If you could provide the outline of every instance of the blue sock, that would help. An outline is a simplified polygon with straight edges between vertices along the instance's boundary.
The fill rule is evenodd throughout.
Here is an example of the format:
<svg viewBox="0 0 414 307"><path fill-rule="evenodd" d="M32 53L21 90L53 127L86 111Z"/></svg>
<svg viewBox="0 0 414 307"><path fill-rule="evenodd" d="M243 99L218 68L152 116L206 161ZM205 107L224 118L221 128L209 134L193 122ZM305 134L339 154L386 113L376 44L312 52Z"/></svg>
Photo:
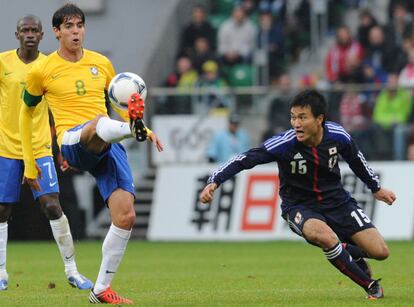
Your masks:
<svg viewBox="0 0 414 307"><path fill-rule="evenodd" d="M333 265L340 271L347 276L356 283L366 290L367 290L369 286L374 280L368 277L368 275L361 270L359 266L355 263L352 257L348 251L342 247L342 244L338 242L335 246L331 248L324 251L327 258L331 263Z"/></svg>
<svg viewBox="0 0 414 307"><path fill-rule="evenodd" d="M352 256L355 261L357 261L361 258L369 258L367 254L357 246L347 243L342 243L343 250L344 248Z"/></svg>

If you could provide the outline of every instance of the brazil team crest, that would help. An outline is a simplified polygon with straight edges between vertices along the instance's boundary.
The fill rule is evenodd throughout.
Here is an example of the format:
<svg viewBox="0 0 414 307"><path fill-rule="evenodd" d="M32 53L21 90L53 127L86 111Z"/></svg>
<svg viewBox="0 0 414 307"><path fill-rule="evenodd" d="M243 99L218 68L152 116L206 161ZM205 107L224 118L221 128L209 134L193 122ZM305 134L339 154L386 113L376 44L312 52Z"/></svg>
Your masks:
<svg viewBox="0 0 414 307"><path fill-rule="evenodd" d="M93 66L93 67L90 68L90 71L93 76L97 76L99 71L98 70L97 68Z"/></svg>

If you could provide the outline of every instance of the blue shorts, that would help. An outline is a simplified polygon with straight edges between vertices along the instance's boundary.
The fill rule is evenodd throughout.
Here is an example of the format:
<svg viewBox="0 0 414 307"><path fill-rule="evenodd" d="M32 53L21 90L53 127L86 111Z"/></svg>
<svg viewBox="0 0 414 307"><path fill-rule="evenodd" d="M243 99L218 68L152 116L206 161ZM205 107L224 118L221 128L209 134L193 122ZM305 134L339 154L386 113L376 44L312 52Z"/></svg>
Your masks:
<svg viewBox="0 0 414 307"><path fill-rule="evenodd" d="M292 231L302 237L303 226L307 219L314 218L323 221L333 230L341 241L342 242L352 243L351 237L356 233L362 230L375 227L369 218L357 204L353 198L350 198L348 202L344 203L337 207L320 210L306 206L297 205L288 207L287 212L282 216L287 222Z"/></svg>
<svg viewBox="0 0 414 307"><path fill-rule="evenodd" d="M23 174L24 164L22 160L0 157L0 203L15 203L19 201ZM42 174L42 179L38 178L38 182L41 188L41 191L32 190L33 198L37 199L41 196L46 194L59 193L59 186L55 167L52 156L48 156L36 159L37 165L41 168Z"/></svg>
<svg viewBox="0 0 414 307"><path fill-rule="evenodd" d="M69 164L71 166L88 172L96 178L96 182L101 195L106 202L113 191L119 188L131 193L134 197L135 188L131 171L128 162L126 152L123 146L119 143L111 144L107 150L99 155L87 151L80 143L80 136L82 128L87 124L87 122L71 129L65 132L62 141L61 150L62 154Z"/></svg>

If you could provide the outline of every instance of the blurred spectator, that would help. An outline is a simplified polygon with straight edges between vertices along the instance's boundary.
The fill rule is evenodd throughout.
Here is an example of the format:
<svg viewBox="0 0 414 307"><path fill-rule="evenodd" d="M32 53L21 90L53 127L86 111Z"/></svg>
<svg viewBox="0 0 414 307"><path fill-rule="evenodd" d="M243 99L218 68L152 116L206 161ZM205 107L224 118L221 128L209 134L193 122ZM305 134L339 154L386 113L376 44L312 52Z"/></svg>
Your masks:
<svg viewBox="0 0 414 307"><path fill-rule="evenodd" d="M202 65L207 61L212 60L216 60L217 58L215 54L211 49L209 43L207 39L203 37L198 37L195 41L193 50L189 53L189 56L193 64L193 66L197 71L200 75L202 72Z"/></svg>
<svg viewBox="0 0 414 307"><path fill-rule="evenodd" d="M387 88L381 90L376 102L373 115L374 122L378 124L385 129L389 129L398 124L406 124L411 112L412 106L412 101L410 93L407 89L402 88L398 86L398 75L393 73L388 76Z"/></svg>
<svg viewBox="0 0 414 307"><path fill-rule="evenodd" d="M277 134L290 128L291 127L290 120L290 102L292 95L292 91L291 80L287 74L282 74L279 78L276 84L277 88L279 91L274 99L270 102L269 107L267 114L267 129L262 136L262 140L266 140L272 136Z"/></svg>
<svg viewBox="0 0 414 307"><path fill-rule="evenodd" d="M399 75L399 81L398 79L399 86L404 87L410 88L413 93L414 89L414 48L412 47L408 52L408 62L402 70Z"/></svg>
<svg viewBox="0 0 414 307"><path fill-rule="evenodd" d="M386 27L386 41L394 44L398 46L402 46L404 38L412 36L412 32L413 20L411 14L407 10L406 3L400 2L394 5L392 13L392 18Z"/></svg>
<svg viewBox="0 0 414 307"><path fill-rule="evenodd" d="M274 77L279 75L284 69L285 61L284 39L283 24L280 22L274 22L272 15L270 10L261 10L259 17L259 28L257 42L257 47L265 52L267 60L269 72L268 73L271 80Z"/></svg>
<svg viewBox="0 0 414 307"><path fill-rule="evenodd" d="M351 78L355 80L359 79L358 75L361 73L361 64L363 57L363 50L360 44L353 39L350 29L345 26L340 26L336 32L336 43L330 48L325 61L327 79L331 82L346 82Z"/></svg>
<svg viewBox="0 0 414 307"><path fill-rule="evenodd" d="M260 0L258 7L259 12L262 11L270 11L272 15L278 22L285 23L287 18L287 0Z"/></svg>
<svg viewBox="0 0 414 307"><path fill-rule="evenodd" d="M201 37L207 40L211 50L215 50L215 34L214 30L212 26L208 20L206 20L206 12L204 7L200 5L195 5L192 11L192 18L190 22L183 30L181 37L181 52L185 54L189 54L194 48L196 39Z"/></svg>
<svg viewBox="0 0 414 307"><path fill-rule="evenodd" d="M364 9L359 15L359 21L357 33L358 33L358 40L362 47L365 48L369 45L369 33L372 27L376 26L378 23L376 19L372 13L367 9Z"/></svg>
<svg viewBox="0 0 414 307"><path fill-rule="evenodd" d="M354 90L347 90L342 96L339 105L339 116L340 122L347 132L349 132L361 149L367 159L371 159L375 153L375 138L373 138L373 133L375 132L371 124L371 112L369 104L367 101L367 96Z"/></svg>
<svg viewBox="0 0 414 307"><path fill-rule="evenodd" d="M390 20L393 18L394 10L395 10L395 6L402 4L404 5L407 11L408 12L412 15L414 12L414 1L410 0L389 0L388 7L388 16Z"/></svg>
<svg viewBox="0 0 414 307"><path fill-rule="evenodd" d="M251 16L255 14L256 13L257 5L257 0L242 0L238 2L240 3L239 4L243 9L246 15L247 16Z"/></svg>
<svg viewBox="0 0 414 307"><path fill-rule="evenodd" d="M210 60L203 64L202 69L202 74L198 80L195 85L197 88L204 89L206 93L199 95L198 104L201 110L206 109L221 107L229 107L230 100L229 97L219 91L227 86L226 81L220 77L219 72L219 67L216 61Z"/></svg>
<svg viewBox="0 0 414 307"><path fill-rule="evenodd" d="M198 78L198 72L192 68L192 62L188 56L182 56L177 59L175 71L168 76L165 85L168 87L175 87L183 93L193 88ZM163 113L174 114L188 114L192 112L191 99L191 95L179 95L171 98L166 102L167 105L162 107L164 108Z"/></svg>
<svg viewBox="0 0 414 307"><path fill-rule="evenodd" d="M244 11L241 6L235 6L232 12L232 16L219 27L218 34L218 53L223 63L227 65L232 65L238 63L247 62L251 62L252 53L256 45L257 30L255 25L247 18Z"/></svg>
<svg viewBox="0 0 414 307"><path fill-rule="evenodd" d="M372 27L370 31L369 30L368 44L365 51L365 56L363 62L363 67L364 81L371 83L386 83L388 73L401 71L405 63L405 55L403 50L390 42L386 42L384 38L384 33L382 27L378 25Z"/></svg>
<svg viewBox="0 0 414 307"><path fill-rule="evenodd" d="M388 78L387 87L380 92L374 107L373 120L378 126L379 131L382 136L377 142L379 144L384 146L381 151L392 149L392 154L395 159L401 159L404 155L404 148L406 128L407 123L412 110L412 99L409 90L402 88L398 86L398 74L390 74Z"/></svg>
<svg viewBox="0 0 414 307"><path fill-rule="evenodd" d="M208 148L207 155L209 162L223 163L227 161L231 158L246 151L250 148L250 138L246 132L240 127L240 117L236 114L232 114L229 118L228 128L218 132L214 135L210 143Z"/></svg>
<svg viewBox="0 0 414 307"><path fill-rule="evenodd" d="M367 113L368 108L365 104L364 96L353 90L347 90L343 95L340 104L340 111L339 109L340 117L340 121L341 125L345 128L345 130L352 134L356 131L361 131L366 129L368 125L369 121L368 112Z"/></svg>

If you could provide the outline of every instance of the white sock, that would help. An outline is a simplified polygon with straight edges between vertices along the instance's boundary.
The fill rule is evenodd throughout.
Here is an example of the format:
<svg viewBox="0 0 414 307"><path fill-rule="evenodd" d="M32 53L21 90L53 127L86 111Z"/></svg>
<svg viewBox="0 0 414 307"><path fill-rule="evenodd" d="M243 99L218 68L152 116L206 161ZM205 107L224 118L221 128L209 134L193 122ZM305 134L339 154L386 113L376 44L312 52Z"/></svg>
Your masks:
<svg viewBox="0 0 414 307"><path fill-rule="evenodd" d="M8 223L6 222L2 222L4 223L0 223L0 278L6 278L7 280L6 261L7 251L8 231Z"/></svg>
<svg viewBox="0 0 414 307"><path fill-rule="evenodd" d="M99 137L103 140L108 143L116 143L124 139L132 136L130 127L128 123L116 120L111 119L107 117L101 117L98 121L96 128L96 132Z"/></svg>
<svg viewBox="0 0 414 307"><path fill-rule="evenodd" d="M67 276L77 273L77 269L75 259L75 255L74 246L69 224L67 219L64 214L58 219L54 220L50 220L51 227L54 238L58 246L65 268L65 272Z"/></svg>
<svg viewBox="0 0 414 307"><path fill-rule="evenodd" d="M102 246L102 260L98 276L96 282L94 286L94 293L98 294L102 292L108 288L116 272L124 254L131 234L131 230L126 230L119 228L112 224L111 225Z"/></svg>

